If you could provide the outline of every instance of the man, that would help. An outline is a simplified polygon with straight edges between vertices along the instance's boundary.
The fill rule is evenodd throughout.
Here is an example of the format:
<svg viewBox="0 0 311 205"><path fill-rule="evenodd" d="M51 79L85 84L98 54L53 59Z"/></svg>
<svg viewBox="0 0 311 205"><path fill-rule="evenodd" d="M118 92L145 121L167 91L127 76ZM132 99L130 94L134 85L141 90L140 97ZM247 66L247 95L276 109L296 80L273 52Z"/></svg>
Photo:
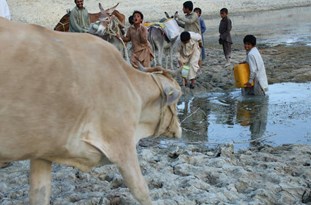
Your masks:
<svg viewBox="0 0 311 205"><path fill-rule="evenodd" d="M193 11L193 5L192 1L187 1L183 3L183 11L185 15L183 18L183 16L179 16L178 13L175 13L175 19L180 27L184 28L185 31L189 31L201 34L201 31L199 23L198 15L194 12Z"/></svg>
<svg viewBox="0 0 311 205"><path fill-rule="evenodd" d="M69 28L69 32L78 32L83 33L88 31L90 25L90 21L89 16L87 9L83 6L84 0L75 0L76 7L73 8L70 13L70 19Z"/></svg>
<svg viewBox="0 0 311 205"><path fill-rule="evenodd" d="M227 67L231 65L230 58L231 60L231 53L232 47L231 49L232 41L232 40L230 32L232 28L232 24L231 20L228 16L228 9L226 8L222 8L220 11L221 20L219 26L219 35L220 33L219 39L219 43L222 45L224 54L225 56L226 62L224 66Z"/></svg>
<svg viewBox="0 0 311 205"><path fill-rule="evenodd" d="M246 61L249 65L250 71L249 81L245 84L245 88L242 89L242 94L244 95L248 95L265 96L267 91L268 91L268 82L264 62L259 51L256 46L256 37L252 35L246 35L243 40L244 46L245 49L247 53L246 57Z"/></svg>
<svg viewBox="0 0 311 205"><path fill-rule="evenodd" d="M154 57L151 46L148 40L148 31L146 27L142 25L143 19L144 17L142 12L138 11L134 11L132 17L133 17L132 22L133 24L129 27L127 31L126 36L123 36L122 39L125 43L131 41L132 43L132 48L131 63L134 68L138 68L139 63L143 65L145 67L150 67L150 64ZM130 18L129 21L131 21Z"/></svg>
<svg viewBox="0 0 311 205"><path fill-rule="evenodd" d="M182 32L177 40L179 54L178 58L178 62L180 67L184 68L185 65L189 66L189 71L186 76L182 76L183 80L183 86L187 86L187 81L190 80L190 89L194 89L197 75L197 73L200 68L198 63L200 58L200 48L199 43L201 40L201 35L197 33L193 32L183 31L185 32Z"/></svg>

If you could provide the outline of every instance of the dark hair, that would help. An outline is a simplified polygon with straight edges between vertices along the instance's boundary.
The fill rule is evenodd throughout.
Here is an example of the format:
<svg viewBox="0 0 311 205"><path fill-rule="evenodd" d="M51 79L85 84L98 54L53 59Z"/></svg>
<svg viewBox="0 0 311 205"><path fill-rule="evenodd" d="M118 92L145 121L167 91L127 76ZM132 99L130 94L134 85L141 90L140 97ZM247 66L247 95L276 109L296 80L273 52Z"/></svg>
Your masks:
<svg viewBox="0 0 311 205"><path fill-rule="evenodd" d="M186 8L188 8L191 12L193 9L193 5L192 1L187 1L183 3L183 7Z"/></svg>
<svg viewBox="0 0 311 205"><path fill-rule="evenodd" d="M142 13L143 12L141 12L137 10L135 10L132 15L134 16L134 14L139 14L141 17L142 20L144 17Z"/></svg>
<svg viewBox="0 0 311 205"><path fill-rule="evenodd" d="M180 35L180 40L184 43L190 40L191 36L189 32L187 31L183 31Z"/></svg>
<svg viewBox="0 0 311 205"><path fill-rule="evenodd" d="M134 23L133 19L133 15L132 15L128 17L128 20L131 25Z"/></svg>
<svg viewBox="0 0 311 205"><path fill-rule="evenodd" d="M196 7L195 9L194 7L194 12L198 11L199 14L202 14L202 10L198 7Z"/></svg>
<svg viewBox="0 0 311 205"><path fill-rule="evenodd" d="M220 13L224 13L228 14L228 9L226 8L222 8L220 11Z"/></svg>
<svg viewBox="0 0 311 205"><path fill-rule="evenodd" d="M244 45L245 44L248 43L252 45L252 46L256 46L256 37L252 35L246 35L243 40Z"/></svg>

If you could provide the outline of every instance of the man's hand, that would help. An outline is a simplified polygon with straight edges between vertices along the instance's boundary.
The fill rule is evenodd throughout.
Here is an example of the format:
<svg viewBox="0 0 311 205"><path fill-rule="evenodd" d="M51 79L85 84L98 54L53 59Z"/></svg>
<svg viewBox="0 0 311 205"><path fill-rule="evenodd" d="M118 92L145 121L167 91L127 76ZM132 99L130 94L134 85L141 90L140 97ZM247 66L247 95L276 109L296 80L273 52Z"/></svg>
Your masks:
<svg viewBox="0 0 311 205"><path fill-rule="evenodd" d="M178 17L179 16L177 10L174 15L174 19L177 19Z"/></svg>
<svg viewBox="0 0 311 205"><path fill-rule="evenodd" d="M248 88L254 87L251 85L252 84L248 82L243 85Z"/></svg>
<svg viewBox="0 0 311 205"><path fill-rule="evenodd" d="M198 41L198 44L201 49L203 46L203 45L202 41Z"/></svg>

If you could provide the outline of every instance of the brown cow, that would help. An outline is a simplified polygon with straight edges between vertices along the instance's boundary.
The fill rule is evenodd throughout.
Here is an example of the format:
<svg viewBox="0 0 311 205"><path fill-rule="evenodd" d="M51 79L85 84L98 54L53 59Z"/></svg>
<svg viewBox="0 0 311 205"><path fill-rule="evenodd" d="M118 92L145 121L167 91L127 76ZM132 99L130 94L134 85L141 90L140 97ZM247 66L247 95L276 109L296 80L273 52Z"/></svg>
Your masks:
<svg viewBox="0 0 311 205"><path fill-rule="evenodd" d="M127 185L134 196L141 204L151 204L147 185L141 173L136 152L136 144L143 137L164 135L162 136L181 137L181 129L176 110L176 104L181 94L181 88L174 79L167 77L167 75L141 72L128 65L114 46L92 35L77 33L66 33L51 31L40 26L17 23L0 18L0 44L4 49L0 56L0 163L29 159L31 163L30 178L30 204L49 204L51 189L51 166L52 162L70 165L85 171L99 164L108 163L116 163Z"/></svg>

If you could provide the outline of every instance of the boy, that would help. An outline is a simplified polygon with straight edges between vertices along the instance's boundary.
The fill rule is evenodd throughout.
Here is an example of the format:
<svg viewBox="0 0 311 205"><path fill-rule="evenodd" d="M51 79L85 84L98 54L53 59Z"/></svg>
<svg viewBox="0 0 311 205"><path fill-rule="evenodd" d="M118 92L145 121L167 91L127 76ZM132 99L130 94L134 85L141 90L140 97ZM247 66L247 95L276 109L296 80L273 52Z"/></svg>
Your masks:
<svg viewBox="0 0 311 205"><path fill-rule="evenodd" d="M221 20L219 26L219 31L220 35L219 39L219 43L222 44L223 50L225 57L226 60L225 67L227 67L231 65L230 63L231 53L231 48L232 40L230 32L232 28L232 23L228 16L228 9L226 8L222 8L220 11Z"/></svg>
<svg viewBox="0 0 311 205"><path fill-rule="evenodd" d="M202 10L198 7L197 6L194 10L195 13L197 13L199 19L199 23L201 31L202 44L201 47L202 47L201 50L201 60L204 61L205 57L205 55L204 40L203 35L206 30L206 26L204 21L202 17L201 18ZM202 63L202 62L199 62L200 67Z"/></svg>
<svg viewBox="0 0 311 205"><path fill-rule="evenodd" d="M153 59L153 55L151 46L147 39L148 37L148 33L147 28L142 25L143 19L143 14L139 11L134 11L132 17L133 15L133 23L129 28L125 37L121 37L124 42L128 42L131 41L132 43L132 49L133 51L131 57L131 63L134 68L138 68L138 63L140 63L145 67L150 67L150 64Z"/></svg>
<svg viewBox="0 0 311 205"><path fill-rule="evenodd" d="M194 89L195 85L195 81L199 67L198 63L200 56L200 52L199 41L201 41L201 35L197 33L185 31L181 33L179 38L181 38L177 40L182 42L180 43L179 41L179 50L178 48L179 53L178 62L181 69L184 65L188 65L190 67L189 70L188 76L183 76L183 85L186 86L187 84L187 80L189 79L191 83L190 85L190 89Z"/></svg>
<svg viewBox="0 0 311 205"><path fill-rule="evenodd" d="M189 31L196 32L196 33L201 34L201 31L198 19L198 15L194 12L192 12L193 10L193 5L192 1L187 1L183 3L183 11L185 15L184 17L179 16L178 13L175 13L174 17L180 27L184 28L185 31Z"/></svg>
<svg viewBox="0 0 311 205"><path fill-rule="evenodd" d="M246 59L246 61L249 65L250 70L250 74L249 81L245 84L245 88L242 88L242 94L245 95L258 95L262 96L266 94L266 92L268 89L268 84L265 67L263 60L256 46L256 37L252 35L246 35L243 40L244 46L245 49L247 54ZM254 82L254 86L250 85Z"/></svg>

